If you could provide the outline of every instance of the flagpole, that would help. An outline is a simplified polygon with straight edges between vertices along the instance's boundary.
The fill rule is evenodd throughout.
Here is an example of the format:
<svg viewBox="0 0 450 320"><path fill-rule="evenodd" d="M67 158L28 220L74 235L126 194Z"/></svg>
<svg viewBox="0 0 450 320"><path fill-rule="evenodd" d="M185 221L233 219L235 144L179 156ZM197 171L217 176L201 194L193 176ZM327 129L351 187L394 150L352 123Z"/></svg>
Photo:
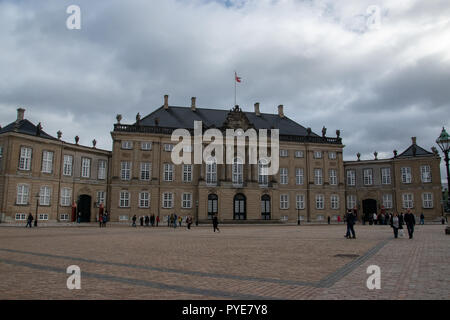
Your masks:
<svg viewBox="0 0 450 320"><path fill-rule="evenodd" d="M237 83L236 79L236 75L237 76L235 71L234 81L235 89L234 104L235 107L236 105L236 81Z"/></svg>

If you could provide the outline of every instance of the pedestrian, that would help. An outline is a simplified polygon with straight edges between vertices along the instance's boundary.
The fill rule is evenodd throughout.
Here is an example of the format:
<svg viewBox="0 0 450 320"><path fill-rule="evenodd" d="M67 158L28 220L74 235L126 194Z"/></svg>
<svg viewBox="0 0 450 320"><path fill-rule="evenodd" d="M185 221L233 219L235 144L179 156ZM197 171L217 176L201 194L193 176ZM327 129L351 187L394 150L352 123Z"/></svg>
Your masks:
<svg viewBox="0 0 450 320"><path fill-rule="evenodd" d="M101 213L99 216L99 227L101 228L103 225L103 216Z"/></svg>
<svg viewBox="0 0 450 320"><path fill-rule="evenodd" d="M423 212L422 212L420 216L420 224L423 225L424 225L424 217L425 219Z"/></svg>
<svg viewBox="0 0 450 320"><path fill-rule="evenodd" d="M407 212L404 217L404 220L406 224L408 232L409 238L409 239L413 239L414 227L416 223L414 215L411 212L409 208L407 211Z"/></svg>
<svg viewBox="0 0 450 320"><path fill-rule="evenodd" d="M105 212L103 218L103 224L105 228L106 226L107 221L108 223L108 213L105 209Z"/></svg>
<svg viewBox="0 0 450 320"><path fill-rule="evenodd" d="M33 217L31 213L30 212L27 218L27 220L26 229L29 225L30 228L32 228L32 225Z"/></svg>
<svg viewBox="0 0 450 320"><path fill-rule="evenodd" d="M182 222L183 218L182 216L179 216L178 220L179 224L179 228L180 227L182 226Z"/></svg>
<svg viewBox="0 0 450 320"><path fill-rule="evenodd" d="M168 227L172 226L173 225L174 217L173 213L171 214L170 215L170 216L168 220Z"/></svg>
<svg viewBox="0 0 450 320"><path fill-rule="evenodd" d="M347 231L345 237L348 239L352 238L354 239L356 238L354 228L355 221L355 217L351 211L348 211L346 217L347 227Z"/></svg>
<svg viewBox="0 0 450 320"><path fill-rule="evenodd" d="M338 215L337 220L338 224L339 223L341 222L341 218L340 215Z"/></svg>
<svg viewBox="0 0 450 320"><path fill-rule="evenodd" d="M403 224L404 226L404 216L402 211L399 216L399 233L402 238L404 235Z"/></svg>
<svg viewBox="0 0 450 320"><path fill-rule="evenodd" d="M82 213L81 210L79 213L78 211L78 215L77 222L80 223L81 223L81 219Z"/></svg>
<svg viewBox="0 0 450 320"><path fill-rule="evenodd" d="M159 216L160 215L156 216L156 227L158 227L160 220Z"/></svg>
<svg viewBox="0 0 450 320"><path fill-rule="evenodd" d="M398 232L400 224L399 223L399 218L397 213L394 213L394 214L391 220L390 225L393 229L394 234L394 238L398 238Z"/></svg>
<svg viewBox="0 0 450 320"><path fill-rule="evenodd" d="M189 229L189 231L192 224L192 218L189 214L189 217L188 215L186 219L187 229Z"/></svg>
<svg viewBox="0 0 450 320"><path fill-rule="evenodd" d="M215 214L214 215L212 220L214 233L217 230L219 233L220 231L218 227L218 218L217 213Z"/></svg>
<svg viewBox="0 0 450 320"><path fill-rule="evenodd" d="M150 223L150 219L148 215L146 215L145 218L145 226L148 227Z"/></svg>
<svg viewBox="0 0 450 320"><path fill-rule="evenodd" d="M136 219L137 221L136 213L132 218L132 226L135 227L136 227Z"/></svg>
<svg viewBox="0 0 450 320"><path fill-rule="evenodd" d="M143 216L140 216L139 220L140 218L140 226L142 227L144 223L144 219Z"/></svg>
<svg viewBox="0 0 450 320"><path fill-rule="evenodd" d="M177 226L177 224L178 220L177 222L178 217L176 213L174 213L173 218L173 227L176 228Z"/></svg>
<svg viewBox="0 0 450 320"><path fill-rule="evenodd" d="M329 225L331 220L330 216L329 215L327 218L328 222Z"/></svg>
<svg viewBox="0 0 450 320"><path fill-rule="evenodd" d="M377 225L378 218L376 213L373 213L373 221L374 225Z"/></svg>
<svg viewBox="0 0 450 320"><path fill-rule="evenodd" d="M155 216L153 213L150 217L150 223L152 227L154 227L155 221Z"/></svg>

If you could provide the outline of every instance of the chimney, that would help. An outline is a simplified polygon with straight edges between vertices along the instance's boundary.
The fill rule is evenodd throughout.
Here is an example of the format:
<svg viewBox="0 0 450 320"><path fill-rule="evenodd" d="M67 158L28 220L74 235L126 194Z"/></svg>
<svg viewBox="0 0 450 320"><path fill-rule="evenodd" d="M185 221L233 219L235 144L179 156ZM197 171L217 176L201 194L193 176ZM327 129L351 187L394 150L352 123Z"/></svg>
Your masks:
<svg viewBox="0 0 450 320"><path fill-rule="evenodd" d="M416 141L417 141L416 137L412 137L411 140L412 138L412 144L415 145L416 145Z"/></svg>
<svg viewBox="0 0 450 320"><path fill-rule="evenodd" d="M195 112L196 110L196 97L192 97L191 100L191 110Z"/></svg>
<svg viewBox="0 0 450 320"><path fill-rule="evenodd" d="M260 106L259 102L257 102L254 104L255 114L256 116L260 116L261 115L260 112L259 104Z"/></svg>
<svg viewBox="0 0 450 320"><path fill-rule="evenodd" d="M167 109L169 108L168 101L168 97L169 97L168 95L164 95L164 109L168 110Z"/></svg>
<svg viewBox="0 0 450 320"><path fill-rule="evenodd" d="M278 108L278 114L280 118L284 118L283 105L279 105Z"/></svg>
<svg viewBox="0 0 450 320"><path fill-rule="evenodd" d="M21 108L18 108L17 111L17 119L16 121L18 122L22 120L24 120L24 115L25 109Z"/></svg>

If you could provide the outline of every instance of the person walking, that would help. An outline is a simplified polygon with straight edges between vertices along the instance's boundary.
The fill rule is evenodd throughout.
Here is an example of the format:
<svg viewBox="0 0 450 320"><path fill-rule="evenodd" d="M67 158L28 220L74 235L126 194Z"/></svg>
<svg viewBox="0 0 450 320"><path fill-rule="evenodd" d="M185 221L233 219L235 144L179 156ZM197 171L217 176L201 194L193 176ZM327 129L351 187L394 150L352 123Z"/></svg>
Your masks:
<svg viewBox="0 0 450 320"><path fill-rule="evenodd" d="M377 224L378 219L376 218L378 218L376 213L373 213L373 221L374 225L378 225Z"/></svg>
<svg viewBox="0 0 450 320"><path fill-rule="evenodd" d="M408 232L409 238L410 239L414 238L413 237L415 223L416 223L414 215L411 212L409 208L408 210L404 217L404 220L406 224Z"/></svg>
<svg viewBox="0 0 450 320"><path fill-rule="evenodd" d="M425 219L423 212L422 212L420 216L420 225L424 225L424 217Z"/></svg>
<svg viewBox="0 0 450 320"><path fill-rule="evenodd" d="M354 239L356 238L355 233L354 227L355 221L355 217L351 211L348 211L346 216L347 228L347 232L345 237L348 239L352 238Z"/></svg>
<svg viewBox="0 0 450 320"><path fill-rule="evenodd" d="M140 216L139 221L140 219L140 226L142 227L144 223L144 219L143 216Z"/></svg>
<svg viewBox="0 0 450 320"><path fill-rule="evenodd" d="M189 214L186 219L187 228L189 231L192 224L192 218Z"/></svg>
<svg viewBox="0 0 450 320"><path fill-rule="evenodd" d="M77 221L79 223L81 223L81 219L82 213L80 212L82 211L78 212L78 216Z"/></svg>
<svg viewBox="0 0 450 320"><path fill-rule="evenodd" d="M103 214L100 214L99 217L98 221L99 219L99 227L101 228L103 225Z"/></svg>
<svg viewBox="0 0 450 320"><path fill-rule="evenodd" d="M103 224L105 228L106 226L107 221L108 223L108 213L105 209L105 212L103 218Z"/></svg>
<svg viewBox="0 0 450 320"><path fill-rule="evenodd" d="M146 215L145 218L145 226L148 227L150 223L150 219L148 215Z"/></svg>
<svg viewBox="0 0 450 320"><path fill-rule="evenodd" d="M397 213L394 213L394 214L390 222L390 225L393 229L394 234L394 238L398 238L398 232L400 224L399 223L399 218Z"/></svg>
<svg viewBox="0 0 450 320"><path fill-rule="evenodd" d="M213 217L212 221L213 225L213 229L215 233L216 229L219 233L220 231L218 227L218 219L217 212Z"/></svg>
<svg viewBox="0 0 450 320"><path fill-rule="evenodd" d="M155 216L153 213L150 217L150 223L153 228L155 224Z"/></svg>
<svg viewBox="0 0 450 320"><path fill-rule="evenodd" d="M29 225L30 228L32 228L32 222L34 218L33 217L31 213L30 212L27 218L27 220L26 229Z"/></svg>
<svg viewBox="0 0 450 320"><path fill-rule="evenodd" d="M136 219L137 221L136 213L132 218L132 226L135 227L136 227Z"/></svg>
<svg viewBox="0 0 450 320"><path fill-rule="evenodd" d="M168 220L168 227L171 227L173 225L174 217L173 213L171 214L170 215L170 216Z"/></svg>
<svg viewBox="0 0 450 320"><path fill-rule="evenodd" d="M399 219L399 233L402 238L404 235L403 224L404 226L404 216L402 211L398 217Z"/></svg>
<svg viewBox="0 0 450 320"><path fill-rule="evenodd" d="M340 215L338 215L337 220L338 224L339 223L341 222L341 218Z"/></svg>
<svg viewBox="0 0 450 320"><path fill-rule="evenodd" d="M180 215L178 219L179 225L180 228L182 225L183 217L181 216Z"/></svg>
<svg viewBox="0 0 450 320"><path fill-rule="evenodd" d="M160 220L159 216L160 215L156 216L156 227L158 227Z"/></svg>
<svg viewBox="0 0 450 320"><path fill-rule="evenodd" d="M178 220L177 222L178 217L176 213L174 213L173 220L173 226L176 230L177 224Z"/></svg>
<svg viewBox="0 0 450 320"><path fill-rule="evenodd" d="M331 219L329 215L327 218L328 225L329 224L330 224Z"/></svg>

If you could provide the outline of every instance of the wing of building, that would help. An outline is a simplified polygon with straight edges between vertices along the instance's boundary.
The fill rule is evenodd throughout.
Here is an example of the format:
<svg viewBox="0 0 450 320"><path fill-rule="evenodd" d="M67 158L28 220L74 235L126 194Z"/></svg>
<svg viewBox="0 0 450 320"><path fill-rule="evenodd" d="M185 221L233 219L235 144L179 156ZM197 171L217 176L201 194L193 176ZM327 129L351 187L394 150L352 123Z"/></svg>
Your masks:
<svg viewBox="0 0 450 320"><path fill-rule="evenodd" d="M143 118L138 114L134 123L122 124L120 114L111 134L113 143L112 151L89 147L62 141L60 131L56 138L44 132L40 124L36 126L24 118L24 110L19 108L17 120L0 130L0 213L2 222L23 221L28 213L37 214L39 220L60 221L73 221L79 214L82 221L96 221L101 202L110 215L110 221L130 221L133 215L142 216L155 214L163 221L173 212L184 217L191 215L195 221L206 222L216 214L221 222L267 222L276 223L304 221L325 222L329 216L333 220L343 216L348 208L357 209L360 219L368 214L410 209L418 215L423 212L428 220L436 219L442 214L439 156L418 146L415 141L404 152L389 159L343 161L343 146L339 131L333 137L327 136L325 126L320 136L284 115L282 104L274 114L261 113L257 102L252 112L243 111L237 106L229 110L196 107L196 99L192 98L190 106L170 106L166 95L164 104ZM194 121L201 121L203 133L210 128L225 135L226 130L241 129L245 132L267 130L269 139L275 129L279 129L279 169L276 174L266 175L267 162L250 163L248 145L244 155L238 155L236 146L229 150L223 147L223 155L232 152L231 163L223 163L217 159L218 154L199 164L194 163L194 146L182 150L182 155L187 154L192 160L190 164L174 164L171 155L177 142L170 139L175 129L187 129L189 133L194 133ZM204 148L210 143L203 140ZM269 155L275 156L269 147Z"/></svg>

